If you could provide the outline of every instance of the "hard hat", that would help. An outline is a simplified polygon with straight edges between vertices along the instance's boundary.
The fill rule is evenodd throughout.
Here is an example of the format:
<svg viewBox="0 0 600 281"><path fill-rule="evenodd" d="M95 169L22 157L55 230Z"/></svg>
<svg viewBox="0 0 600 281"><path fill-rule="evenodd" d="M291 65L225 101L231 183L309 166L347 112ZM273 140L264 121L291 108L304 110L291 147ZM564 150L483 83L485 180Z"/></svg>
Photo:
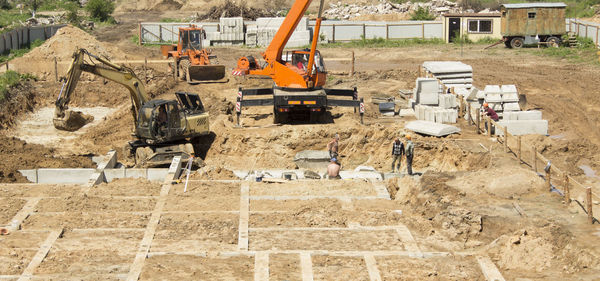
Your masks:
<svg viewBox="0 0 600 281"><path fill-rule="evenodd" d="M405 139L411 140L411 136L409 135L404 136L407 138Z"/></svg>
<svg viewBox="0 0 600 281"><path fill-rule="evenodd" d="M483 106L484 107L488 107L489 106L488 103L484 103Z"/></svg>

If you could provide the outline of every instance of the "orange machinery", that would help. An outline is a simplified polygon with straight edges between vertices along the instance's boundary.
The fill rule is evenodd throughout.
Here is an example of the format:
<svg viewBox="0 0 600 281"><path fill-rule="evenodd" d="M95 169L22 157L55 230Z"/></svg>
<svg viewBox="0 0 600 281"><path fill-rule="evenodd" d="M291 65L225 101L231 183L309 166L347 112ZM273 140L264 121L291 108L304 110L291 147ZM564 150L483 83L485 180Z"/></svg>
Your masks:
<svg viewBox="0 0 600 281"><path fill-rule="evenodd" d="M161 46L161 51L164 57L172 60L169 66L174 75L190 83L201 81L214 81L223 80L225 76L225 65L211 65L210 59L216 57L210 55L210 50L203 48L203 39L206 39L206 33L203 28L192 25L190 27L184 28L179 28L179 33L178 44L168 45Z"/></svg>
<svg viewBox="0 0 600 281"><path fill-rule="evenodd" d="M236 110L238 114L238 122L242 107L249 106L259 106L274 105L274 123L286 122L289 118L299 116L312 122L317 121L323 121L328 107L335 106L344 106L360 108L361 122L364 111L363 101L358 99L356 88L350 89L324 89L327 74L323 60L319 52L316 48L320 29L323 0L320 1L319 12L310 49L289 51L284 54L284 48L312 0L296 0L270 44L262 55L264 60L262 68L257 59L251 56L241 57L237 63L237 68L233 71L233 75L251 75L270 76L275 85L271 88L247 89L239 88ZM255 99L244 99L246 96L271 95L271 98ZM350 97L353 99L331 99L332 96L343 97Z"/></svg>

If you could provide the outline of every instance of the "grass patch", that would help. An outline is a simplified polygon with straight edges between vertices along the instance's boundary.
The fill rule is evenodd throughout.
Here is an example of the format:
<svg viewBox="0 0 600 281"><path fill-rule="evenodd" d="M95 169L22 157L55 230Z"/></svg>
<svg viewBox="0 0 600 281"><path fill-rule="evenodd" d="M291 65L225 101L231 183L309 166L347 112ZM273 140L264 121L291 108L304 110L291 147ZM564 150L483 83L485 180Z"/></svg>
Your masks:
<svg viewBox="0 0 600 281"><path fill-rule="evenodd" d="M168 18L163 18L159 20L161 21L159 22L168 23L172 23L185 22L185 20L184 19Z"/></svg>
<svg viewBox="0 0 600 281"><path fill-rule="evenodd" d="M25 11L22 15L18 10L0 10L0 29L10 27L14 25L12 24L23 22L28 19L31 15L30 13L26 12ZM4 32L0 31L0 34Z"/></svg>
<svg viewBox="0 0 600 281"><path fill-rule="evenodd" d="M73 8L74 7L80 8L78 2L69 0L60 0L56 1L44 1L37 11L51 11L68 10Z"/></svg>
<svg viewBox="0 0 600 281"><path fill-rule="evenodd" d="M45 41L41 40L38 39L31 43L29 48L27 48L12 50L11 49L9 53L2 55L0 55L0 63L19 57L20 57L31 51L31 49L35 48L43 44L44 42Z"/></svg>
<svg viewBox="0 0 600 281"><path fill-rule="evenodd" d="M417 38L394 40L387 40L383 38L376 38L374 39L369 39L355 40L347 42L340 42L324 44L318 45L322 48L335 48L339 47L356 48L384 48L405 47L419 45L438 45L445 44L444 40L437 38L425 39ZM311 46L305 46L309 48Z"/></svg>
<svg viewBox="0 0 600 281"><path fill-rule="evenodd" d="M0 74L0 102L4 101L6 98L9 89L19 84L23 80L30 79L34 79L36 78L31 75L27 74L28 75L22 75L14 71L9 70L2 74Z"/></svg>
<svg viewBox="0 0 600 281"><path fill-rule="evenodd" d="M577 47L569 47L561 46L557 48L553 47L548 47L537 49L530 49L531 52L537 55L544 56L559 58L567 60L574 63L589 63L597 65L600 65L599 58L598 53L597 55L598 50L595 44L592 40L588 38L578 37L578 42L581 44Z"/></svg>

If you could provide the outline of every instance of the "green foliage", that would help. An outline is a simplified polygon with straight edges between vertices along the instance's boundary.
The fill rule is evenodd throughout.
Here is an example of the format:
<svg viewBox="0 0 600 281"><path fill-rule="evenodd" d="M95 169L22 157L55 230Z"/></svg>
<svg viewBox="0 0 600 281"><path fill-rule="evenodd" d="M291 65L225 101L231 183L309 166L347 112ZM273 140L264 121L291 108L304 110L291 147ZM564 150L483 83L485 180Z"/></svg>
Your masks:
<svg viewBox="0 0 600 281"><path fill-rule="evenodd" d="M131 38L131 42L132 42L137 45L137 43L138 45L140 41L139 40L139 36L137 35L132 35Z"/></svg>
<svg viewBox="0 0 600 281"><path fill-rule="evenodd" d="M12 8L10 2L7 0L0 0L0 9L5 10L10 10Z"/></svg>
<svg viewBox="0 0 600 281"><path fill-rule="evenodd" d="M13 87L20 83L21 77L17 72L9 70L9 71L4 72L6 73L0 75L0 101L3 101L6 97L6 95L11 87Z"/></svg>
<svg viewBox="0 0 600 281"><path fill-rule="evenodd" d="M20 12L15 10L4 10L0 9L0 28L4 28L9 27L15 23L23 22L30 17L30 15L26 13L20 14Z"/></svg>
<svg viewBox="0 0 600 281"><path fill-rule="evenodd" d="M182 22L186 21L184 19L168 18L163 18L159 20L161 21L160 22L168 23L175 22Z"/></svg>
<svg viewBox="0 0 600 281"><path fill-rule="evenodd" d="M78 13L79 10L77 6L75 5L70 5L66 10L66 20L71 24L75 26L80 26L81 19Z"/></svg>
<svg viewBox="0 0 600 281"><path fill-rule="evenodd" d="M497 42L501 39L497 38L494 38L487 36L486 37L479 39L475 42L478 44L492 44Z"/></svg>
<svg viewBox="0 0 600 281"><path fill-rule="evenodd" d="M437 38L426 39L416 38L411 39L391 40L387 40L383 38L368 39L364 39L358 40L354 40L349 42L339 43L333 43L323 44L319 46L322 48L335 48L339 47L356 48L384 48L405 47L417 45L436 45L445 44L444 40Z"/></svg>
<svg viewBox="0 0 600 281"><path fill-rule="evenodd" d="M2 55L0 55L0 63L3 62L19 57L20 57L27 53L32 49L37 47L43 44L45 42L41 40L35 40L35 41L31 43L29 48L18 49L16 50L11 50L8 54Z"/></svg>
<svg viewBox="0 0 600 281"><path fill-rule="evenodd" d="M431 14L428 9L421 7L418 8L418 9L414 11L411 15L411 20L433 20L435 19L435 15Z"/></svg>
<svg viewBox="0 0 600 281"><path fill-rule="evenodd" d="M39 8L40 11L52 11L63 10L67 11L74 8L76 9L81 7L80 6L79 1L73 0L58 0L54 1L43 1Z"/></svg>
<svg viewBox="0 0 600 281"><path fill-rule="evenodd" d="M528 50L538 55L556 57L568 60L572 62L579 63L586 63L599 64L598 61L599 58L597 52L598 50L595 44L592 40L588 38L578 37L579 46L571 48L562 46L557 48L555 47L551 47L536 49L538 48Z"/></svg>
<svg viewBox="0 0 600 281"><path fill-rule="evenodd" d="M90 0L86 3L85 10L89 13L91 18L102 22L110 21L111 19L114 20L111 16L112 12L114 11L115 7L113 2L108 0Z"/></svg>

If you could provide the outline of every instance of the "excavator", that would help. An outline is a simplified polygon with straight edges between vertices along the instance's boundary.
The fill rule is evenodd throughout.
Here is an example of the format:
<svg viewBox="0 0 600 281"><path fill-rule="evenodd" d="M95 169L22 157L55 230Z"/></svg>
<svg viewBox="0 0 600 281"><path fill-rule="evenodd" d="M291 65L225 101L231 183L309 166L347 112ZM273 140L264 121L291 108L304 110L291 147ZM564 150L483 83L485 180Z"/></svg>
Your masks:
<svg viewBox="0 0 600 281"><path fill-rule="evenodd" d="M131 112L134 122L134 132L135 140L129 141L125 148L126 156L135 159L135 166L140 167L155 166L169 164L174 156L181 156L182 160L186 161L195 154L192 143L199 141L201 137L210 134L209 125L209 116L197 94L181 92L176 93L177 101L160 99L150 100L143 83L136 75L132 69L122 65L117 65L104 58L94 55L82 48L73 53L73 60L70 66L58 97L55 103L55 111L53 121L54 127L59 130L76 131L86 124L86 118L79 112L69 110L68 106L81 75L84 72L90 73L124 86L129 92L132 105ZM195 157L193 161L201 161Z"/></svg>
<svg viewBox="0 0 600 281"><path fill-rule="evenodd" d="M216 57L211 55L211 51L207 49L203 48L203 39L206 39L206 33L203 28L192 25L190 27L184 28L179 28L179 33L178 44L168 45L161 46L161 51L164 58L171 59L170 68L174 76L186 81L190 84L202 82L226 82L229 80L225 78L226 70L224 65L212 65L210 59Z"/></svg>
<svg viewBox="0 0 600 281"><path fill-rule="evenodd" d="M341 106L350 107L359 108L361 121L364 113L364 105L363 100L358 100L357 89L332 89L324 88L327 72L320 52L316 49L322 18L323 0L320 1L320 5L310 49L289 51L283 56L284 48L298 24L313 0L296 0L266 50L262 55L265 64L260 64L256 58L249 56L239 58L237 62L237 68L233 70L232 75L248 75L269 76L273 81L275 85L271 88L245 89L239 88L236 107L239 122L242 107L253 106L265 106L272 105L274 112L274 123L285 123L293 117L297 117L314 122L324 121L327 108L333 106ZM263 96L269 94L273 97L258 99L244 99L248 96ZM350 97L353 99L334 99L330 97Z"/></svg>

